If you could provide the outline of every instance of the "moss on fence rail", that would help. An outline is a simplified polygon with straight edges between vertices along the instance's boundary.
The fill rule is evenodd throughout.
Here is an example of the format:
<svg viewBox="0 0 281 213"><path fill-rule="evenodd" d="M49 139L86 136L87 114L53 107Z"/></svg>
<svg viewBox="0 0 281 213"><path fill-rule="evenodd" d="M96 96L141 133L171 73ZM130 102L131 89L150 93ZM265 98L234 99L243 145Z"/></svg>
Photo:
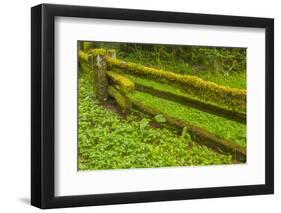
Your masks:
<svg viewBox="0 0 281 213"><path fill-rule="evenodd" d="M119 86L121 90L125 93L128 93L134 91L135 87L135 86L134 82L133 82L124 76L119 74L112 71L107 71L107 75L110 80L111 81Z"/></svg>
<svg viewBox="0 0 281 213"><path fill-rule="evenodd" d="M246 115L241 113L236 112L226 109L218 107L217 106L206 103L184 96L175 94L175 93L163 91L164 90L155 89L155 88L136 83L135 86L137 91L142 91L140 92L148 93L154 96L179 103L185 106L187 106L195 108L205 112L226 118L240 123L245 124L246 122Z"/></svg>
<svg viewBox="0 0 281 213"><path fill-rule="evenodd" d="M79 50L78 56L80 63L81 61L85 63L89 63L90 61L91 56L92 58L91 54L88 54L88 53L81 50Z"/></svg>
<svg viewBox="0 0 281 213"><path fill-rule="evenodd" d="M168 82L183 89L186 92L201 98L202 100L220 104L226 106L231 109L235 111L246 112L246 90L240 89L219 85L215 83L206 81L197 77L193 76L176 74L172 72L147 67L135 63L127 62L110 58L106 59L109 69L118 68L129 74L131 74L154 80L160 82Z"/></svg>
<svg viewBox="0 0 281 213"><path fill-rule="evenodd" d="M80 49L78 53L78 59L81 61L91 64L93 62L91 61L93 57L99 56L112 57L114 54L115 56L115 50L111 49L107 50L101 48L99 49L87 49L87 51L84 51Z"/></svg>

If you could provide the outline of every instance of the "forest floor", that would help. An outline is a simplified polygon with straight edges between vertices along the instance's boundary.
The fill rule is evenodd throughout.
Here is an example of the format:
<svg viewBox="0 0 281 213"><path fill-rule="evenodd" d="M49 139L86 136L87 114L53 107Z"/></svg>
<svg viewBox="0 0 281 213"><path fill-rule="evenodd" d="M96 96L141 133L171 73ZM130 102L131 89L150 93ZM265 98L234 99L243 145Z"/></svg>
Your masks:
<svg viewBox="0 0 281 213"><path fill-rule="evenodd" d="M111 169L142 168L189 166L228 164L238 163L229 154L220 154L206 147L198 144L192 141L190 136L185 129L180 133L171 129L158 125L148 116L135 110L129 115L125 117L120 114L116 105L112 104L105 106L101 106L95 98L93 87L93 82L89 76L80 72L78 96L79 98L79 155L78 166L79 170ZM179 104L139 92L134 92L131 97L141 101L150 106L156 107L161 111L203 127L216 134L221 137L229 139L246 147L246 129L245 125L200 111L193 108L185 107Z"/></svg>

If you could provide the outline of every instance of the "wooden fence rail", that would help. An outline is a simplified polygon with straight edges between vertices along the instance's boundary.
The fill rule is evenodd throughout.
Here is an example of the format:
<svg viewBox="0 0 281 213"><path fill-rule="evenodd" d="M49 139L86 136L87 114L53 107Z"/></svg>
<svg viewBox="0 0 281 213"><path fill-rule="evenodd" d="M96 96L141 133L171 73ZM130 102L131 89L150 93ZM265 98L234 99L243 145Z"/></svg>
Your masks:
<svg viewBox="0 0 281 213"><path fill-rule="evenodd" d="M136 82L135 86L136 90L141 92L148 93L157 97L179 103L185 106L189 106L198 109L202 111L222 117L244 124L246 123L246 114L230 110L223 108L218 107L218 106L202 102L185 96L181 96L173 93L159 90L152 87L144 86L146 85L138 84Z"/></svg>

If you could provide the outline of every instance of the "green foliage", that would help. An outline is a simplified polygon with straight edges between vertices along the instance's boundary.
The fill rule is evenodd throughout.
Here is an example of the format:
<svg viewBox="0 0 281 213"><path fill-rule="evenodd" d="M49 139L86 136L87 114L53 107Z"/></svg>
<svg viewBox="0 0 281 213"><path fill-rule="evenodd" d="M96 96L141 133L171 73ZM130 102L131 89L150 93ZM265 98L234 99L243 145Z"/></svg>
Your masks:
<svg viewBox="0 0 281 213"><path fill-rule="evenodd" d="M150 119L144 118L140 121L140 129L143 130L147 127L148 127L149 123L150 123Z"/></svg>
<svg viewBox="0 0 281 213"><path fill-rule="evenodd" d="M79 79L79 88L78 92L79 102L78 106L79 108L78 119L79 123L78 128L78 155L78 170L108 169L143 168L158 167L200 165L229 164L233 163L232 156L219 154L203 146L200 146L191 141L187 133L179 135L172 131L164 128L154 128L150 127L151 120L143 114L135 111L124 120L115 113L101 106L96 99L93 92L92 80L89 75L82 73Z"/></svg>
<svg viewBox="0 0 281 213"><path fill-rule="evenodd" d="M157 114L154 118L156 122L161 123L165 123L167 120L164 115L160 114L158 116Z"/></svg>
<svg viewBox="0 0 281 213"><path fill-rule="evenodd" d="M181 137L186 139L187 141L191 141L191 137L189 133L188 134L188 130L187 127L184 127L182 131Z"/></svg>

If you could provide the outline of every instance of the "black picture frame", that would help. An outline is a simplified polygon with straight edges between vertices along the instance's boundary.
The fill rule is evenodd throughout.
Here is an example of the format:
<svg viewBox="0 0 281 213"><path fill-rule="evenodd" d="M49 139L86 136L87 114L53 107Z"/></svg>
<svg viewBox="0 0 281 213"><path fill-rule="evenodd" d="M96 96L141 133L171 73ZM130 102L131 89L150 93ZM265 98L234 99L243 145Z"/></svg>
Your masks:
<svg viewBox="0 0 281 213"><path fill-rule="evenodd" d="M119 9L96 7L74 6L46 4L42 4L31 8L31 124L31 204L37 207L45 209L52 208L114 204L147 202L177 200L187 199L210 198L266 194L270 194L274 193L274 20L269 18L242 17L236 16L215 15L142 10ZM57 197L54 195L55 183L54 179L55 175L54 166L55 110L54 59L54 21L57 16L69 17L92 18L108 19L171 23L247 27L254 28L264 28L266 33L266 40L265 57L266 109L265 166L265 184L257 185L231 186L208 188L168 190L103 194L63 196Z"/></svg>

